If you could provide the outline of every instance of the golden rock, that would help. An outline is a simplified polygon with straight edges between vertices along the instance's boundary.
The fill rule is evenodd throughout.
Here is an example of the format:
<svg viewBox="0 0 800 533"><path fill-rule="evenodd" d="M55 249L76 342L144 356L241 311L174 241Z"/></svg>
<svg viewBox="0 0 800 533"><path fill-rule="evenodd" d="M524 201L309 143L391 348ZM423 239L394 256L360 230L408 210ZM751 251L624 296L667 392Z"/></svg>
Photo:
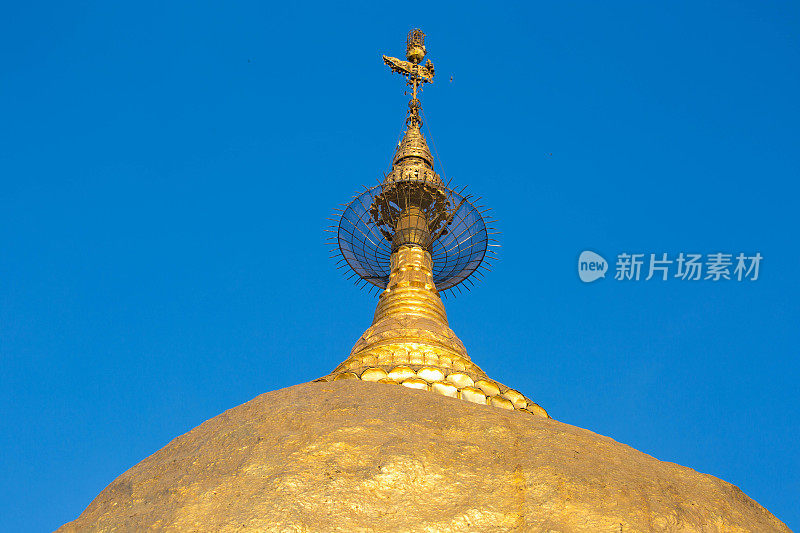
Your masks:
<svg viewBox="0 0 800 533"><path fill-rule="evenodd" d="M557 532L789 532L788 528L734 485L673 463L660 461L606 437L544 417L464 401L424 391L353 379L333 382L303 384L265 394L205 422L128 470L102 491L78 519L59 528L60 533L130 531L205 532Z"/></svg>
<svg viewBox="0 0 800 533"><path fill-rule="evenodd" d="M357 341L349 355L332 373L314 382L267 393L201 424L121 475L95 498L78 519L60 528L61 533L151 531L182 532L533 532L788 532L785 525L731 484L674 464L662 462L610 439L551 419L544 409L519 392L493 380L474 363L450 326L436 284L445 291L472 274L486 255L489 237L483 217L461 194L447 188L433 168L433 158L420 129L422 120L418 89L434 77L433 62L420 63L426 54L423 31L416 29L407 35L407 61L383 55L391 70L405 76L412 91L406 131L383 183L353 200L342 214L337 241L343 257L357 275L382 289L371 325ZM432 251L447 231L456 243L437 257L458 267L434 281ZM365 257L389 260L389 276ZM454 219L460 211L459 221L472 220L455 233ZM348 218L357 203L366 210ZM368 209L360 200L369 195Z"/></svg>

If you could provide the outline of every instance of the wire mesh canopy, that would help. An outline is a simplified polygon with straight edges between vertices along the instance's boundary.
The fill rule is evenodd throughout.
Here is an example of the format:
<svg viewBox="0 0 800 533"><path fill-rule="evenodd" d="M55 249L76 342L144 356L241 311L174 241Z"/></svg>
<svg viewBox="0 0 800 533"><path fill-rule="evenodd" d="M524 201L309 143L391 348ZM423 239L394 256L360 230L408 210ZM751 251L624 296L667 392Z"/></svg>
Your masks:
<svg viewBox="0 0 800 533"><path fill-rule="evenodd" d="M340 216L337 233L338 247L348 266L361 278L379 288L385 288L389 282L391 253L398 245L399 232L395 231L395 223L398 219L387 219L386 213L395 213L400 217L408 190L383 184L365 190L354 198L344 209ZM470 195L445 188L440 188L442 196L437 206L439 220L429 214L430 226L424 228L425 241L420 243L432 254L433 268L433 280L438 290L447 290L464 281L478 269L485 257L489 243L489 232L480 211L469 201Z"/></svg>

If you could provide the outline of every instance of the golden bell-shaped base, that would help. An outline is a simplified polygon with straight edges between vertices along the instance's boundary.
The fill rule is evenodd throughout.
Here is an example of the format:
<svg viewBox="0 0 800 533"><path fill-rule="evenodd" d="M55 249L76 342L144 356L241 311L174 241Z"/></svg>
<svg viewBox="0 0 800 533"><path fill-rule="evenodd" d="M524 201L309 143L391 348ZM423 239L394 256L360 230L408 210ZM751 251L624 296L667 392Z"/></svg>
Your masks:
<svg viewBox="0 0 800 533"><path fill-rule="evenodd" d="M491 379L471 361L462 342L449 327L444 306L433 282L431 254L420 246L400 246L392 255L390 279L387 287L380 296L371 327L359 338L347 359L321 381L352 379L400 384L407 387L427 390L477 403L525 411L548 418L546 411L520 393Z"/></svg>

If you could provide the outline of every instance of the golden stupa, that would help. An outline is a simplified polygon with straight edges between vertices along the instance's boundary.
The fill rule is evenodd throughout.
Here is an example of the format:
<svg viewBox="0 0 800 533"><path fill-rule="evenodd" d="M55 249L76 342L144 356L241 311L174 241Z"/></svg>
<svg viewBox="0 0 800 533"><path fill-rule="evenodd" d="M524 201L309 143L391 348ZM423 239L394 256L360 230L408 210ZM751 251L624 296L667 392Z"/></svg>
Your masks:
<svg viewBox="0 0 800 533"><path fill-rule="evenodd" d="M392 160L392 168L380 184L359 194L341 211L334 240L344 262L364 281L382 290L371 327L358 339L349 356L332 373L313 382L267 393L217 416L175 440L114 480L79 517L57 531L292 532L573 532L788 532L788 528L735 486L708 475L656 459L610 439L551 419L545 410L521 393L491 379L471 359L450 326L439 293L465 281L482 266L490 242L486 221L467 193L449 187L434 170L434 161L420 128L422 121L418 90L434 78L434 66L426 57L424 33L414 29L408 34L406 61L382 56L391 70L405 76L412 90L405 132Z"/></svg>

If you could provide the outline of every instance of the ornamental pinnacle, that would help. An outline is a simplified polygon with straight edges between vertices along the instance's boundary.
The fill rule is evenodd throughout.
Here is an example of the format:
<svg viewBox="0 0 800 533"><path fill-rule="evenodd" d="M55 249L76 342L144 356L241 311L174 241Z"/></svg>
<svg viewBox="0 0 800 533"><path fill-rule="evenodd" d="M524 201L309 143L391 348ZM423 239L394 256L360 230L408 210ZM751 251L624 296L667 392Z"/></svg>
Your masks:
<svg viewBox="0 0 800 533"><path fill-rule="evenodd" d="M457 190L445 183L434 168L434 159L421 129L423 114L419 97L424 84L433 82L435 71L430 59L421 64L427 54L424 32L414 28L407 36L406 61L384 55L382 60L393 72L402 74L411 90L404 136L396 148L390 171L380 183L356 195L339 214L332 241L343 265L348 267L361 284L377 287L380 294L372 324L358 340L347 359L330 374L316 381L334 381L348 379L378 382L425 390L468 401L548 417L546 411L522 394L491 379L470 359L462 342L450 328L439 291L456 289L461 283L472 284L471 275L478 274L492 254L492 232L481 209L464 189Z"/></svg>

